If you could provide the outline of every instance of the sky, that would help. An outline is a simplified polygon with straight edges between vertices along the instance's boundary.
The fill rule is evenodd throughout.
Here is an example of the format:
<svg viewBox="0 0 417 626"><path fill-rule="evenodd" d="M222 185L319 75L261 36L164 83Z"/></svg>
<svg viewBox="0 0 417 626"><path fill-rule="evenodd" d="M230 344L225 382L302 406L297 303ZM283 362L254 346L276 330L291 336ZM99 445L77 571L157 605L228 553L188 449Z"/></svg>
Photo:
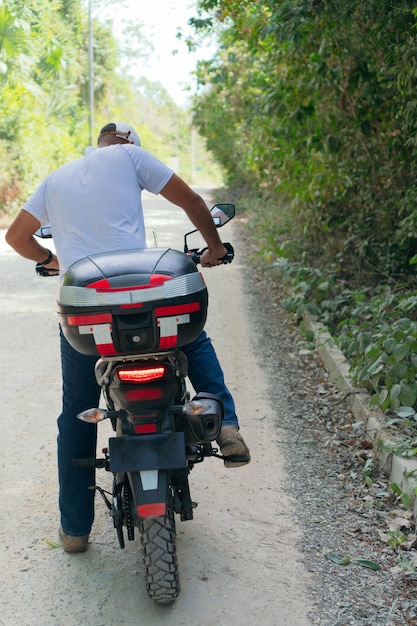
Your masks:
<svg viewBox="0 0 417 626"><path fill-rule="evenodd" d="M161 82L167 89L174 100L181 105L186 104L188 96L184 89L184 85L193 86L194 84L191 74L199 58L208 58L212 57L212 51L206 49L193 53L189 53L184 42L175 38L179 27L186 33L191 31L187 24L189 19L196 15L195 3L191 0L125 0L119 4L112 4L112 8L108 10L114 22L114 31L116 38L120 37L124 24L129 22L133 23L142 22L144 36L153 43L155 51L151 58L147 61L139 60L137 65L130 63L129 72L133 75L143 75L150 80ZM173 50L178 51L174 57ZM115 21L115 13L119 17Z"/></svg>

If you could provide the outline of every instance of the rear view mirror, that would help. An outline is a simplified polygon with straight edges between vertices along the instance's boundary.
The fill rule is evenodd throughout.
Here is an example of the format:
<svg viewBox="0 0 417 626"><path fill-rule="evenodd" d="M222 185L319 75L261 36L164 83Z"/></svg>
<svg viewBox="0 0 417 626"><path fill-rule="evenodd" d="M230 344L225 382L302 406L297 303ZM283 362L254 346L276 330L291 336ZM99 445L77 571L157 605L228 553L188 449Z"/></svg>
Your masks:
<svg viewBox="0 0 417 626"><path fill-rule="evenodd" d="M217 228L225 224L233 218L235 214L235 206L230 203L221 203L214 205L210 212L213 218L213 220Z"/></svg>
<svg viewBox="0 0 417 626"><path fill-rule="evenodd" d="M44 239L52 238L52 233L50 225L47 225L42 227L33 234L38 237Z"/></svg>
<svg viewBox="0 0 417 626"><path fill-rule="evenodd" d="M230 221L235 215L235 205L231 203L219 203L214 205L210 211L214 223L217 228L221 227ZM188 252L189 248L188 247L187 240L188 236L198 231L198 229L195 229L185 234L184 239L184 252Z"/></svg>

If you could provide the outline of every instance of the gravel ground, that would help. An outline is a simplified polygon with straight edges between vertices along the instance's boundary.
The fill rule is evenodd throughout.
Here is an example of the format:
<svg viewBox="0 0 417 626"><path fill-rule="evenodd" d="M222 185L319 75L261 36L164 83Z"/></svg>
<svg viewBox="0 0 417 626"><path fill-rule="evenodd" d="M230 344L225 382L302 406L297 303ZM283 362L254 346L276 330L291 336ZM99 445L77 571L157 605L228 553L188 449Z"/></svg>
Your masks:
<svg viewBox="0 0 417 626"><path fill-rule="evenodd" d="M417 580L417 557L414 525L409 515L389 492L387 479L382 475L371 443L355 424L355 417L327 373L315 350L307 346L297 321L284 311L281 305L283 294L276 274L254 263L246 286L247 294L253 304L252 311L253 321L264 330L259 335L260 352L269 372L269 392L277 409L276 430L278 442L284 453L289 479L287 490L296 499L295 512L303 531L301 550L315 582L312 592L315 607L310 616L312 624L335 626L353 625L417 625L417 603L415 599L415 587ZM408 540L402 546L410 548L407 552L391 546L386 541L400 531ZM382 566L378 572L353 562L355 558L370 560ZM351 558L348 564L340 566L325 556L330 553ZM282 378L286 379L287 397L284 403L281 397ZM251 257L250 244L246 241L247 253ZM279 406L286 406L285 413L279 413ZM242 239L246 236L240 228ZM369 477L365 481L365 469Z"/></svg>
<svg viewBox="0 0 417 626"><path fill-rule="evenodd" d="M13 428L4 430L3 483L3 582L0 601L4 601L0 623L9 626L16 624L63 626L101 626L105 624L183 624L187 626L218 624L249 625L261 620L264 626L305 624L302 606L311 607L308 624L325 626L364 625L417 626L417 604L415 598L417 557L413 522L389 492L387 480L380 474L373 449L316 354L304 341L297 322L282 309L280 286L272 272L243 264L246 275L244 305L250 312L250 330L258 329L256 343L242 355L234 346L230 350L219 341L215 344L231 353L225 371L236 370L233 390L243 409L242 427L254 457L251 465L236 472L223 472L223 468L200 468L199 479L200 512L192 526L181 529L179 538L184 589L172 612L157 608L146 598L135 549L120 551L114 544L114 531L102 513L98 515L90 552L75 559L45 544L45 537L56 537L55 468L53 457L55 424L37 413L40 402L54 416L59 410L59 379L45 385L51 374L50 336L55 347L56 328L52 317L43 330L34 366L26 360L29 341L23 330L31 323L37 329L37 316L44 316L50 302L46 293L32 293L30 312L25 297L32 285L21 260L12 265L5 256L3 319L21 327L20 348L12 350L3 377L3 405L13 405L16 415L27 419L37 414L37 428L25 431L22 437ZM213 303L224 302L224 311L213 310L213 332L221 319L228 335L250 335L240 316L240 279L226 294L213 297ZM389 532L406 536L402 551L388 545ZM357 557L378 563L382 569L376 572L352 561ZM299 603L298 598L304 588L304 565L313 581ZM352 560L343 566L325 557L329 552ZM254 370L267 374L270 382L260 384ZM18 490L10 477L18 470L22 488ZM249 244L245 255L238 241L239 258L252 255ZM240 541L231 542L229 529L232 525ZM3 347L8 342L9 326L4 324ZM193 538L201 539L195 560ZM236 317L229 302L238 299ZM48 349L49 359L41 359L41 349ZM15 301L7 296L19 285ZM27 516L27 511L36 511L41 501L41 513ZM9 494L13 497L13 517L10 513ZM264 416L265 405L272 406L271 413ZM243 242L245 232L236 224ZM283 456L286 473L280 473L282 461ZM18 315L14 309L19 303L22 310ZM221 488L211 488L217 479ZM272 402L262 403L266 394ZM219 525L218 510L223 514Z"/></svg>

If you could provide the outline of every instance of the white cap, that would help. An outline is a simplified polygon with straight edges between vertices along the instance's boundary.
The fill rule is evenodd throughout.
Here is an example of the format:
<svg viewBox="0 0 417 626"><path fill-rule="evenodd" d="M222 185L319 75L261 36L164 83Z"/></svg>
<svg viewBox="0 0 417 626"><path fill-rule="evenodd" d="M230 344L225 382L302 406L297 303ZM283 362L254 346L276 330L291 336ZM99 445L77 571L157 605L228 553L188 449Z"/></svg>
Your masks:
<svg viewBox="0 0 417 626"><path fill-rule="evenodd" d="M124 139L130 143L132 143L137 146L140 146L140 141L139 137L133 127L127 123L123 122L113 122L109 123L101 129L99 137L110 134L114 135L117 137Z"/></svg>

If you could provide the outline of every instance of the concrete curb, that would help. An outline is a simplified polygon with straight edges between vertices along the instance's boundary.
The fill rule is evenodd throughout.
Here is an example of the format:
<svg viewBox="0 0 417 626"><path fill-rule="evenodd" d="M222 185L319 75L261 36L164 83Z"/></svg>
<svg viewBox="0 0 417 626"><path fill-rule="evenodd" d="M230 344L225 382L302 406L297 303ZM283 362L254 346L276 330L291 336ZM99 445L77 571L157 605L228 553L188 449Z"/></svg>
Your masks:
<svg viewBox="0 0 417 626"><path fill-rule="evenodd" d="M343 353L336 347L333 339L324 325L313 321L307 313L303 316L306 329L313 332L316 346L320 356L337 387L345 394L357 421L361 421L367 434L373 442L382 442L382 451L385 446L393 443L393 439L384 427L384 414L377 408L369 406L369 395L361 392L353 386L349 373L349 364ZM403 458L395 455L391 452L382 452L381 462L385 470L389 475L390 482L395 483L400 487L403 493L407 493L411 499L411 507L415 520L417 520L417 498L415 492L417 481L417 460Z"/></svg>

